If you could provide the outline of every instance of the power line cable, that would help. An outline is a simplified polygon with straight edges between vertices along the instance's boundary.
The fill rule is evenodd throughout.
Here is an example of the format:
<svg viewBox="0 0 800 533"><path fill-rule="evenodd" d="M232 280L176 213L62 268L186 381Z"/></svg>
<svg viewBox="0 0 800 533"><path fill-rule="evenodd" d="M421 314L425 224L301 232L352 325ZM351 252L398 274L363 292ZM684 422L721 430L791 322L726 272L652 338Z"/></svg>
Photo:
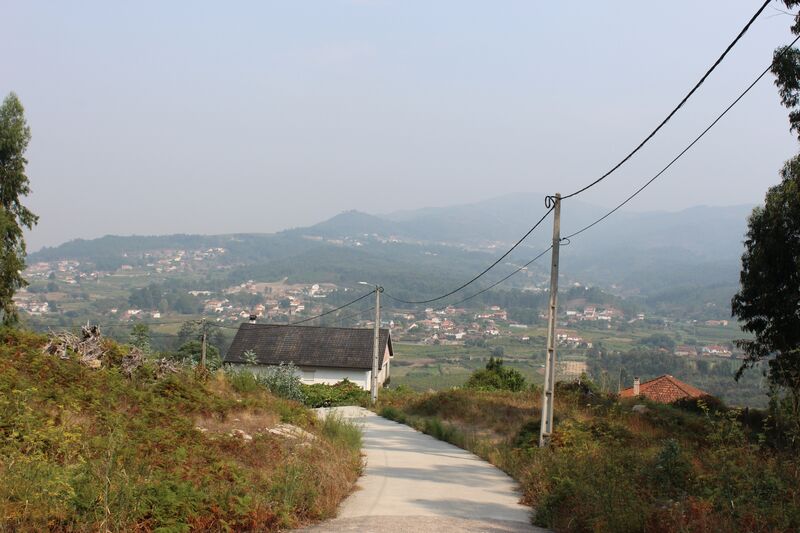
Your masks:
<svg viewBox="0 0 800 533"><path fill-rule="evenodd" d="M604 174L592 182L578 190L572 193L562 196L562 201L580 194L599 183L616 171L641 149L648 142L652 139L683 106L700 87L723 60L730 51L738 42L767 7L771 0L766 0L714 63L688 93L657 127L625 157Z"/></svg>
<svg viewBox="0 0 800 533"><path fill-rule="evenodd" d="M499 285L523 270L539 259L552 249L552 245L551 245L536 256L535 257L504 277L481 290L460 300L456 301L435 309L434 312L443 310L448 307L461 304L474 298L490 290ZM360 313L356 313L349 316L354 316ZM373 307L367 310L374 310L374 305Z"/></svg>
<svg viewBox="0 0 800 533"><path fill-rule="evenodd" d="M504 259L524 241L546 218L553 210L554 206L549 206L549 208L541 218L508 250L490 265L481 272L468 281L456 288L442 295L433 298L422 300L405 300L391 295L391 294L384 292L384 295L397 302L407 304L422 304L429 303L443 299L457 292L473 283L487 273Z"/></svg>
<svg viewBox="0 0 800 533"><path fill-rule="evenodd" d="M684 105L717 67L765 9L771 0L766 0L734 39L690 91L658 126L631 152L610 170L588 185L570 194L562 196L562 200L578 195L599 183L618 169L642 148ZM608 217L630 201L665 172L687 152L735 106L771 69L774 61L697 137L664 168L629 197L613 209L592 223L562 239L567 240L584 232ZM548 210L536 224L508 250L494 262L481 272L460 286L438 297L416 301L400 299L386 292L384 295L400 303L411 304L420 304L429 303L443 299L474 283L498 264L523 242L545 219L554 208L550 197L547 198ZM490 286L464 299L448 305L462 303L487 291L508 279L539 258L550 249L550 247L528 263ZM371 291L352 301L326 312L289 324L296 325L320 318L345 308L365 298L375 291ZM156 325L183 324L188 321L174 322L137 322L130 324L96 324L101 327L114 327L139 324ZM799 40L799 36L775 58L780 57ZM53 324L41 324L46 326L75 327L79 325L66 326ZM210 324L219 327L228 327L217 324ZM357 316L360 312L351 316Z"/></svg>
<svg viewBox="0 0 800 533"><path fill-rule="evenodd" d="M375 307L374 305L370 307L353 313L351 313L346 315L342 317L336 317L336 324L341 324L345 321L371 311L374 311Z"/></svg>
<svg viewBox="0 0 800 533"><path fill-rule="evenodd" d="M222 324L212 323L211 322L210 326L224 329L237 330L239 330L239 326L231 326ZM266 324L261 324L264 325L268 325Z"/></svg>
<svg viewBox="0 0 800 533"><path fill-rule="evenodd" d="M311 321L317 319L335 312L348 307L375 293L375 288L373 290L343 305L322 313L318 315L294 322L290 322L290 325L296 325Z"/></svg>
<svg viewBox="0 0 800 533"><path fill-rule="evenodd" d="M689 92L669 114L638 146L610 170L590 184L568 195L562 196L562 200L578 195L599 183L614 172L624 164L644 146L683 106L699 88L723 60L769 4L771 0L766 0L735 38ZM467 282L455 289L438 297L425 300L403 300L385 292L386 296L400 303L411 304L419 304L430 303L445 298L466 287L484 275L501 261L517 247L544 219L553 209L553 197L548 196L545 204L550 208L541 219L512 247L489 267ZM624 202L602 218L592 224L592 226L624 205L638 194L664 172L686 152L734 106L769 70L771 64L752 85L696 139L664 169ZM590 226L562 239L566 239L588 229Z"/></svg>
<svg viewBox="0 0 800 533"><path fill-rule="evenodd" d="M511 273L485 288L461 300L448 304L448 306L457 305L463 303L476 297L479 295L484 293L499 285L526 268L539 259L552 249L552 244L532 259L515 270Z"/></svg>
<svg viewBox="0 0 800 533"><path fill-rule="evenodd" d="M800 35L778 54L777 54L771 63L728 107L686 147L662 169L643 185L622 202L605 214L596 220L580 229L566 236L562 240L574 237L584 232L603 221L626 204L640 193L651 184L671 167L698 142L760 81L771 69L776 60L786 53L790 49L800 40Z"/></svg>

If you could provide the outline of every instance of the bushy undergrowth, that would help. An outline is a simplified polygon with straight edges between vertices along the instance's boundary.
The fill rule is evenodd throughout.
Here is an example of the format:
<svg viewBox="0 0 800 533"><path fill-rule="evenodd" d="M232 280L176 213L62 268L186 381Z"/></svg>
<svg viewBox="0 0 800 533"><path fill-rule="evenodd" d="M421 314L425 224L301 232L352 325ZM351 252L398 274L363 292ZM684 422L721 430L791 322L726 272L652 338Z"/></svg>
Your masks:
<svg viewBox="0 0 800 533"><path fill-rule="evenodd" d="M369 392L349 380L346 379L333 385L321 384L302 385L302 391L306 405L313 408L337 406L350 405L357 405L366 406L369 402Z"/></svg>
<svg viewBox="0 0 800 533"><path fill-rule="evenodd" d="M682 407L648 403L646 412L632 412L633 401L619 401L614 395L604 395L584 385L559 386L556 397L556 423L551 447L541 449L537 447L540 415L539 394L462 390L423 394L391 391L382 395L377 409L380 414L477 453L515 477L522 486L525 501L535 508L534 523L560 531L687 531L710 532L745 531L800 531L800 461L794 451L777 447L757 424L762 418L716 405L691 403Z"/></svg>
<svg viewBox="0 0 800 533"><path fill-rule="evenodd" d="M255 373L247 368L227 368L226 373L236 389L241 392L258 390L261 386L276 396L286 399L301 402L305 402L305 394L296 368L292 363L287 364L281 363L280 365L272 366Z"/></svg>
<svg viewBox="0 0 800 533"><path fill-rule="evenodd" d="M525 379L523 375L515 369L504 366L502 358L498 358L490 357L490 358L484 369L474 371L464 386L471 389L490 391L506 390L516 392L523 390L525 387Z"/></svg>
<svg viewBox="0 0 800 533"><path fill-rule="evenodd" d="M269 368L265 371L255 374L247 368L239 369L228 368L226 372L233 387L240 392L249 392L264 387L272 393L282 398L298 401L312 408L352 405L368 406L369 402L369 392L347 379L332 385L320 383L310 384L302 384L294 366L289 364Z"/></svg>
<svg viewBox="0 0 800 533"><path fill-rule="evenodd" d="M321 430L331 441L342 443L347 449L360 450L362 442L362 434L360 429L355 423L342 419L342 417L334 411L329 413L323 420Z"/></svg>
<svg viewBox="0 0 800 533"><path fill-rule="evenodd" d="M334 419L322 423L300 403L276 397L250 378L186 369L158 377L155 366L147 363L129 379L113 363L96 370L40 352L43 337L3 329L0 347L0 531L116 531L271 530L300 525L331 516L340 500L349 492L361 467L357 430ZM243 437L234 430L240 420L280 420L294 424L319 437L310 445L264 431ZM120 361L127 349L109 342L106 362ZM221 430L209 431L200 425Z"/></svg>

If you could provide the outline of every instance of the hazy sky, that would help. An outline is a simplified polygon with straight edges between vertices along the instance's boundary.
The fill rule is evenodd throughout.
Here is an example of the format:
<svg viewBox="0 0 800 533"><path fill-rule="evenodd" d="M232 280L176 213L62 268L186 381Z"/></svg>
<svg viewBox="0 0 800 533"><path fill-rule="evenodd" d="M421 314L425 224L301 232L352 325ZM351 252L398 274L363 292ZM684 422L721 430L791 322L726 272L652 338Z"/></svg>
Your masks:
<svg viewBox="0 0 800 533"><path fill-rule="evenodd" d="M42 222L28 237L29 250L75 238L117 234L264 232L314 223L349 208L376 213L418 207L464 203L518 191L568 192L608 169L658 123L724 49L761 3L755 0L625 1L604 2L351 0L263 2L46 2L4 1L0 39L0 94L16 91L25 106L33 137L28 153L33 195L27 200ZM770 75L687 156L631 206L638 210L760 202L784 160L798 150ZM776 46L790 42L790 18L770 7L694 98L643 153L583 199L601 205L615 204L669 161L766 67ZM531 221L537 220L543 205L531 205Z"/></svg>

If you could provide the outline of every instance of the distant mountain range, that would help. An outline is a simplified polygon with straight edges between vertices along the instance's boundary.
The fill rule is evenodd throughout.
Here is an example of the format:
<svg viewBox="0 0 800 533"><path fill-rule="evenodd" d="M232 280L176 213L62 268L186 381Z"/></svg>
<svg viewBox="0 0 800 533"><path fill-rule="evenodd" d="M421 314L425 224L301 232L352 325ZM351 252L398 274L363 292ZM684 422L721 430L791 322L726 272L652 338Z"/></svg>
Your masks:
<svg viewBox="0 0 800 533"><path fill-rule="evenodd" d="M401 211L375 215L349 210L310 227L291 229L272 234L133 236L128 237L108 236L92 240L76 240L31 254L28 262L65 259L112 263L122 260L124 254L133 255L156 249L225 247L229 252L225 260L231 265L231 278L277 278L285 276L301 281L355 282L361 279L375 280L396 287L396 293L420 295L434 287L448 287L483 268L528 230L544 214L543 195L527 193L499 197L472 204ZM613 286L621 292L647 294L696 287L736 287L747 219L753 205L725 207L695 207L677 212L617 212L599 225L578 236L563 248L561 270L565 280ZM553 227L549 219L486 280L494 280L549 246ZM566 200L562 209L562 236L574 232L604 214L608 209L574 200ZM544 257L528 277L516 281L517 285L544 279L548 262Z"/></svg>

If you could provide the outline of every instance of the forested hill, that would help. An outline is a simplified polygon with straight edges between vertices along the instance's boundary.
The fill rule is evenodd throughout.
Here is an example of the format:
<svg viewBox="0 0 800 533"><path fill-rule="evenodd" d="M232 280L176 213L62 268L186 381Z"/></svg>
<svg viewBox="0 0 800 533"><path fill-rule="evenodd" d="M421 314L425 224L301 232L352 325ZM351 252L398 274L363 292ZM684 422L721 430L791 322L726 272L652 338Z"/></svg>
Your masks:
<svg viewBox="0 0 800 533"><path fill-rule="evenodd" d="M136 261L147 261L144 255L154 250L191 250L225 248L217 263L226 266L230 280L291 278L296 281L354 282L364 278L377 279L405 294L421 294L435 286L448 286L481 269L522 234L545 212L541 194L517 194L468 205L422 209L375 216L350 210L313 226L266 234L131 236L108 236L91 240L80 239L30 254L28 264L68 258L91 263L99 269L112 269ZM573 239L562 251L562 271L568 278L590 283L613 285L638 293L656 293L722 286L726 296L736 284L746 220L753 206L697 207L678 212L616 213L602 224ZM551 228L549 221L523 244L499 269L494 280L528 260L549 245ZM562 234L569 234L607 212L605 208L576 201L565 202L562 211ZM532 272L542 272L546 264L532 267Z"/></svg>

